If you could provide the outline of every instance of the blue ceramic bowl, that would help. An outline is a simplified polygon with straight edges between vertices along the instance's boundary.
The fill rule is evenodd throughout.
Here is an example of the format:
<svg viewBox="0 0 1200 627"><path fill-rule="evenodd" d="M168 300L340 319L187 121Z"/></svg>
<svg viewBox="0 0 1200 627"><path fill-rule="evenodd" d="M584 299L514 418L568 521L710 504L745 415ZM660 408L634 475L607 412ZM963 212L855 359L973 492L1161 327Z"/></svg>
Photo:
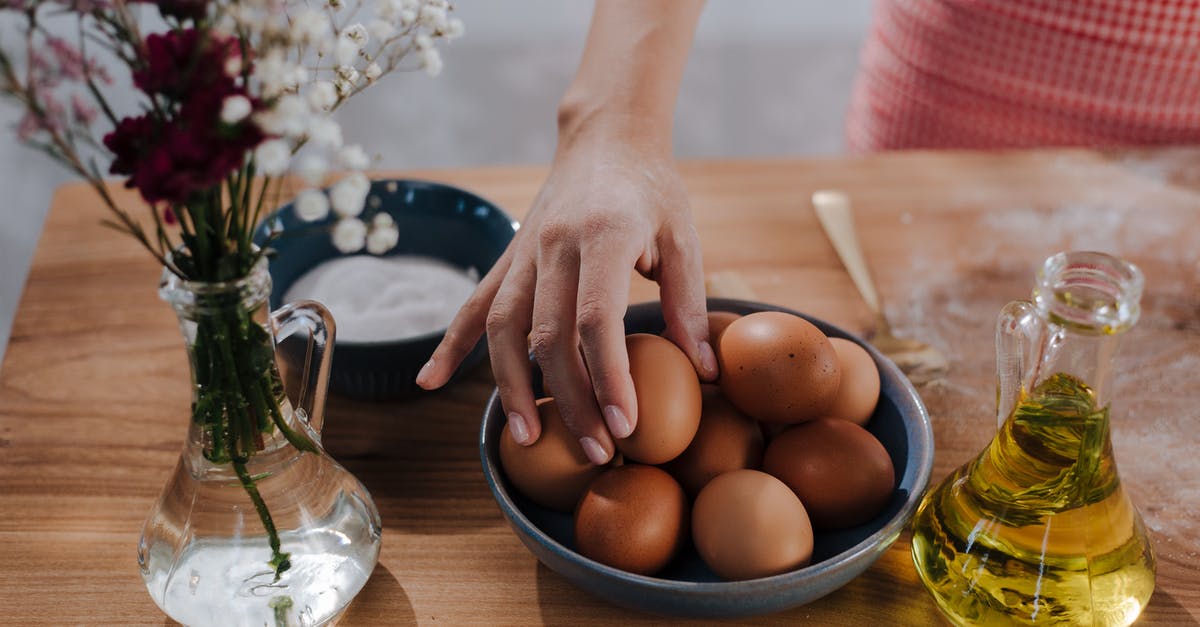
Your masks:
<svg viewBox="0 0 1200 627"><path fill-rule="evenodd" d="M887 508L872 520L851 529L816 533L812 564L788 573L746 581L723 581L704 564L692 547L656 576L632 574L588 559L575 551L572 516L538 507L515 491L499 467L499 440L505 421L497 393L493 394L485 410L480 437L480 450L485 477L500 508L518 537L540 561L578 586L619 606L675 617L711 618L761 615L799 606L829 594L866 570L890 547L908 523L930 478L933 459L933 437L928 415L914 387L894 364L869 345L834 326L783 308L740 300L710 299L707 308L745 314L761 311L783 311L804 317L830 336L849 339L863 346L874 358L882 379L881 398L867 429L881 441L891 456L898 480ZM625 319L626 333L659 332L664 326L659 302L630 306Z"/></svg>
<svg viewBox="0 0 1200 627"><path fill-rule="evenodd" d="M517 224L496 205L462 189L438 183L413 180L379 180L372 183L368 204L390 214L398 226L399 242L387 255L420 255L438 259L465 270L473 268L482 276L493 266L515 235ZM403 340L375 342L336 341L330 385L337 393L356 398L382 400L407 396L419 390L413 382L419 369L429 358L444 335L444 330ZM295 281L314 267L335 257L346 256L333 246L329 230L334 221L334 216L312 223L303 222L295 214L291 203L268 216L256 231L255 243L263 244L270 232L283 231L270 245L277 253L270 259L269 269L273 283L270 302L272 309L282 306L283 296ZM486 344L481 340L460 367L458 372L465 372L479 363L486 354Z"/></svg>

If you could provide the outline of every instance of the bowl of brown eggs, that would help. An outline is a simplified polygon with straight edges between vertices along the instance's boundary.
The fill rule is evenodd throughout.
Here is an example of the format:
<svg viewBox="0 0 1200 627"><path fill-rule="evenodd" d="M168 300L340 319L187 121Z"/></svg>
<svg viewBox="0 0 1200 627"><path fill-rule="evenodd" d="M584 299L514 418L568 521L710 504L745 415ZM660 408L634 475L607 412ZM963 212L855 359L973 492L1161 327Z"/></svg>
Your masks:
<svg viewBox="0 0 1200 627"><path fill-rule="evenodd" d="M491 396L482 422L480 448L485 477L504 516L521 541L540 561L578 586L617 605L667 616L709 618L754 616L786 610L825 596L864 572L892 545L912 517L932 471L933 439L929 417L915 389L898 368L869 345L832 325L787 309L748 301L709 299L710 330L722 373L716 384L702 384L684 353L659 335L664 325L659 303L631 305L625 318L631 375L639 403L635 432L617 443L619 453L608 466L592 466L561 420L552 397L537 403L544 430L535 445L519 446L508 432L498 393ZM532 381L542 381L536 362Z"/></svg>

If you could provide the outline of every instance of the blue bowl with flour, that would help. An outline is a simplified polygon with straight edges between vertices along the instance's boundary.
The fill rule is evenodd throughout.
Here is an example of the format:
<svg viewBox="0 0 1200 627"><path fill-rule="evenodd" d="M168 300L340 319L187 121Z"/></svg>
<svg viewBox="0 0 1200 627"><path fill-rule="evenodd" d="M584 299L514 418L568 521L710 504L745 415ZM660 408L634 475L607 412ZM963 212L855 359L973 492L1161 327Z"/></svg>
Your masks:
<svg viewBox="0 0 1200 627"><path fill-rule="evenodd" d="M413 256L435 260L481 278L491 269L514 237L518 224L498 206L466 190L435 182L399 179L373 181L367 199L367 211L387 212L397 224L399 236L396 246L381 257ZM373 400L399 399L419 392L413 379L445 335L442 329L400 339L369 340L359 339L335 339L331 380L332 391L348 397ZM301 221L290 202L268 216L255 232L255 243L266 244L270 233L280 233L269 245L274 251L268 266L273 282L270 304L273 309L284 304L284 297L296 281L321 264L347 256L367 255L366 251L347 255L334 248L330 232L336 219L333 215L313 223ZM456 376L473 368L486 356L486 342L480 341L461 365Z"/></svg>

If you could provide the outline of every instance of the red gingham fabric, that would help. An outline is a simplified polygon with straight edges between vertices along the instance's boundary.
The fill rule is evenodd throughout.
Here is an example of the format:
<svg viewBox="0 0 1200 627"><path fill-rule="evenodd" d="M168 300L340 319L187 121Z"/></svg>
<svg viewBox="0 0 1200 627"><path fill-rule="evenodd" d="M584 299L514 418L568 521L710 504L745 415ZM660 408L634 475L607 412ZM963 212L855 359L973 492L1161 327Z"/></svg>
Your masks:
<svg viewBox="0 0 1200 627"><path fill-rule="evenodd" d="M847 119L847 143L854 152L908 148L990 148L1048 146L1111 146L1200 143L1200 0L877 0L871 31L861 54L860 69Z"/></svg>

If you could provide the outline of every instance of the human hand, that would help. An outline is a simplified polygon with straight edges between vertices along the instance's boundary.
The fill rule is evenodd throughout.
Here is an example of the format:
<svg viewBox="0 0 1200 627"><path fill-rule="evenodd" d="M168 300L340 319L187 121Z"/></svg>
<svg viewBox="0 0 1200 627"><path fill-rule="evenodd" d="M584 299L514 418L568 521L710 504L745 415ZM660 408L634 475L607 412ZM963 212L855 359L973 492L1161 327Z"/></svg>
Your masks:
<svg viewBox="0 0 1200 627"><path fill-rule="evenodd" d="M444 338L416 380L426 390L443 386L486 329L493 372L514 439L527 446L537 440L541 431L528 362L528 339L568 429L578 437L589 460L605 464L614 454L613 439L630 435L638 421L635 391L630 377L623 322L633 270L659 283L666 328L664 335L685 352L704 381L717 378L717 361L709 342L700 247L682 182L669 156L625 142L584 139L559 150L548 177L516 237L455 318Z"/></svg>

